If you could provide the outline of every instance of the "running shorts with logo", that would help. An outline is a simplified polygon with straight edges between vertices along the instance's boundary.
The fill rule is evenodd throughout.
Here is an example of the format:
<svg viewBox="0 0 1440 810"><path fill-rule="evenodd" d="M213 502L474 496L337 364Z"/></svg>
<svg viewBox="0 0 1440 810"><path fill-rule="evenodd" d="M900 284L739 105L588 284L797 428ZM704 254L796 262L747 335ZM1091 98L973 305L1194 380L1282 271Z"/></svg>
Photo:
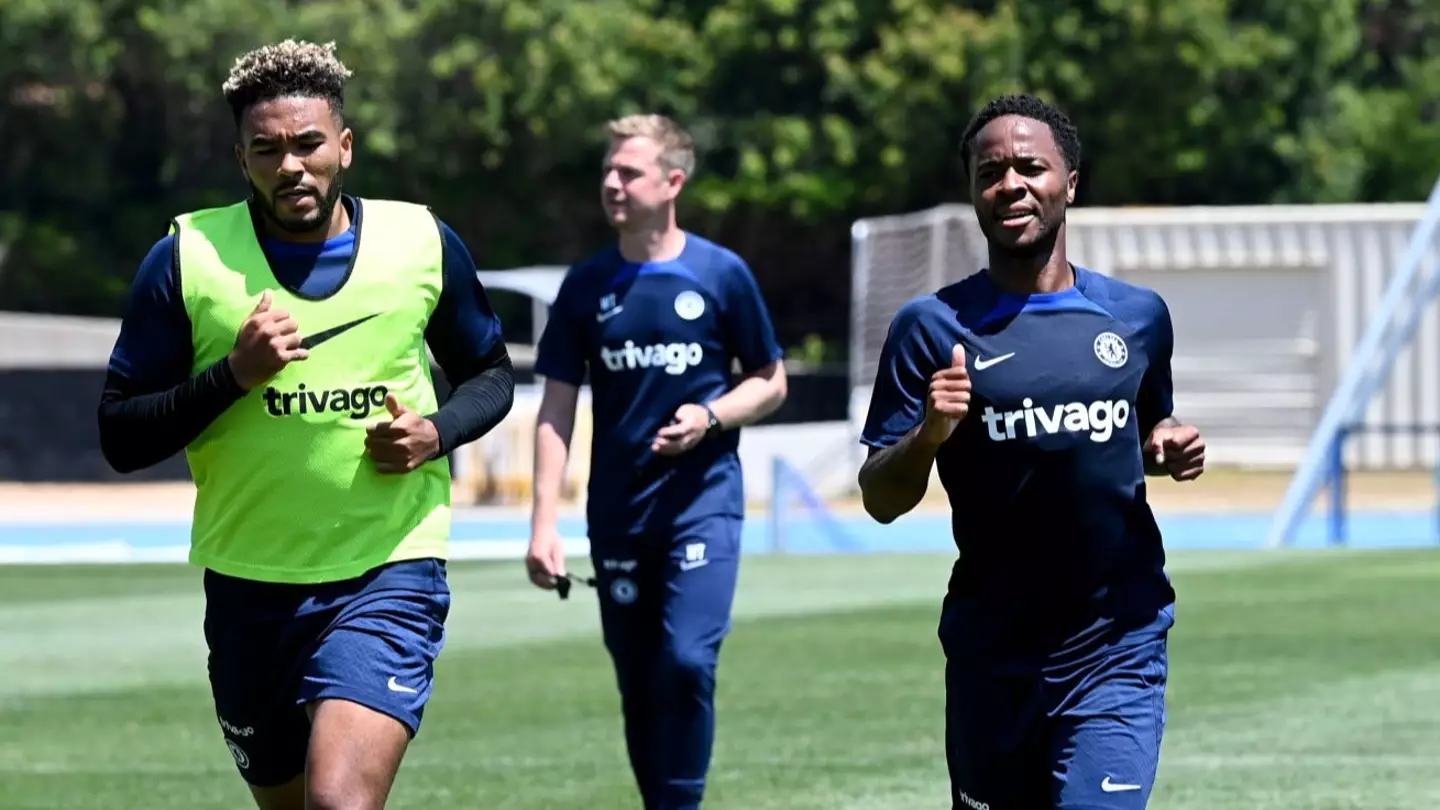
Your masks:
<svg viewBox="0 0 1440 810"><path fill-rule="evenodd" d="M386 564L349 580L309 585L262 582L229 577L208 569L203 577L207 604L203 630L209 649L209 674L219 724L242 777L253 786L273 786L287 783L304 772L309 735L308 705L329 698L355 702L395 718L414 736L418 732L433 685L435 661L444 644L444 625L451 602L444 561L420 559Z"/></svg>
<svg viewBox="0 0 1440 810"><path fill-rule="evenodd" d="M1069 664L1037 671L1027 666L999 667L970 655L962 636L948 632L943 618L940 637L946 654L946 752L952 790L952 806L957 810L1141 810L1145 808L1156 778L1165 723L1168 670L1168 630L1174 615L1167 609L1148 627L1115 644Z"/></svg>

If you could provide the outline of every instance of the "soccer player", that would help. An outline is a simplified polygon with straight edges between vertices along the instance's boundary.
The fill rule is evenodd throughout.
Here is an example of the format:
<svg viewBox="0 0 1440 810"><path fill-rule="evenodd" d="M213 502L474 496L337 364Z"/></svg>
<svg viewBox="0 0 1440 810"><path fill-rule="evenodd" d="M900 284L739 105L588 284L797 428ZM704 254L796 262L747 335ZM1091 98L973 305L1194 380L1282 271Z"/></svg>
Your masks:
<svg viewBox="0 0 1440 810"><path fill-rule="evenodd" d="M960 148L976 215L989 245L985 270L902 306L892 323L880 360L862 440L871 449L859 475L865 510L880 523L890 523L921 502L934 464L949 501L958 552L937 633L947 659L946 749L954 808L1143 809L1154 783L1165 716L1166 648L1174 602L1159 531L1146 497L1146 474L1193 480L1204 470L1204 441L1172 414L1172 325L1165 301L1157 294L1068 262L1064 221L1079 179L1080 143L1076 129L1061 111L1032 96L1004 96L989 103L969 125Z"/></svg>
<svg viewBox="0 0 1440 810"><path fill-rule="evenodd" d="M609 123L610 146L603 167L602 204L619 242L567 271L538 347L536 372L545 377L535 441L534 511L527 565L533 583L548 590L566 573L563 548L556 527L558 502L580 387L589 371L594 429L587 506L588 532L599 591L603 637L616 669L630 760L646 810L686 810L700 806L715 732L714 696L719 648L728 631L739 561L744 502L738 430L772 413L786 397L786 377L768 312L749 268L738 255L677 226L675 204L696 162L690 136L661 115L640 115ZM741 380L732 380L732 364L739 362Z"/></svg>
<svg viewBox="0 0 1440 810"><path fill-rule="evenodd" d="M220 730L261 810L381 809L430 695L450 602L445 563L451 518L448 453L497 426L513 402L513 377L501 331L463 242L424 206L345 195L341 181L352 160L352 134L342 119L347 70L329 46L287 41L242 55L222 87L237 127L236 155L251 192L245 202L181 215L143 261L110 363L99 419L104 454L118 472L141 470L185 449L197 489L190 560L204 569L209 674ZM427 344L454 389L442 407L432 384Z"/></svg>

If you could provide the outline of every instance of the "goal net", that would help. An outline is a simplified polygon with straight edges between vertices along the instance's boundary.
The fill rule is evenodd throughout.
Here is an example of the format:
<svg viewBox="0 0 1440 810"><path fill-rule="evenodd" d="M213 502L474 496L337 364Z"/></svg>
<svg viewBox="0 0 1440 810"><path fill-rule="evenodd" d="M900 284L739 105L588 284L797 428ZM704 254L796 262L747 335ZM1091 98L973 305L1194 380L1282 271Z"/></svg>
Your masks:
<svg viewBox="0 0 1440 810"><path fill-rule="evenodd" d="M965 278L982 268L986 256L985 241L971 206L954 204L911 213L857 220L852 227L852 296L850 374L852 394L852 420L862 419L888 328L896 311L909 300Z"/></svg>

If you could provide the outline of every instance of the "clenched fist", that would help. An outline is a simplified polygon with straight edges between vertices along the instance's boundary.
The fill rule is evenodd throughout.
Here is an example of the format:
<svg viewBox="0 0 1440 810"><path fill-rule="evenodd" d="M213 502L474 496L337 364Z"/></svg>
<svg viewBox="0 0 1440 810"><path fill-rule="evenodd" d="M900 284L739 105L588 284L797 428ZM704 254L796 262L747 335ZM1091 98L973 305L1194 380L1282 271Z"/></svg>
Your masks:
<svg viewBox="0 0 1440 810"><path fill-rule="evenodd" d="M271 308L273 297L271 291L265 290L256 308L241 326L233 349L227 358L236 381L244 390L249 391L271 379L290 362L307 358L309 352L301 346L301 338L298 332L298 325L285 310Z"/></svg>
<svg viewBox="0 0 1440 810"><path fill-rule="evenodd" d="M388 394L385 401L391 420L379 422L367 428L365 446L378 471L387 474L402 474L407 473L436 458L439 454L440 440L435 425L415 411L403 405L394 394Z"/></svg>
<svg viewBox="0 0 1440 810"><path fill-rule="evenodd" d="M962 345L956 344L953 348L951 366L937 370L932 376L927 397L924 420L921 426L921 435L929 443L938 445L948 440L957 425L968 415L971 396L971 383L966 365L965 351Z"/></svg>
<svg viewBox="0 0 1440 810"><path fill-rule="evenodd" d="M1150 461L1156 466L1162 468L1176 481L1187 481L1196 479L1203 473L1205 465L1205 442L1196 426L1164 423L1154 429L1146 441L1144 450Z"/></svg>

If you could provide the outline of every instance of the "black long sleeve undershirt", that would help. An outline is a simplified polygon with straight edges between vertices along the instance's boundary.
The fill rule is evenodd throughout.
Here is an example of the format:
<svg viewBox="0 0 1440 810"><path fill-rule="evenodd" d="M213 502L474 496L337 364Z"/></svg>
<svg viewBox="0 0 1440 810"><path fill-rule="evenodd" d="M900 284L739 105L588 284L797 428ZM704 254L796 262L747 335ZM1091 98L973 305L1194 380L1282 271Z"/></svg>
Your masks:
<svg viewBox="0 0 1440 810"><path fill-rule="evenodd" d="M235 379L227 359L222 359L204 371L180 384L157 392L144 390L127 378L112 371L107 374L98 414L100 444L105 460L119 473L130 473L153 466L181 451L232 405L246 394Z"/></svg>
<svg viewBox="0 0 1440 810"><path fill-rule="evenodd" d="M235 379L227 361L223 359L180 385L156 392L143 390L123 375L108 373L98 415L101 450L107 461L117 472L128 473L153 466L183 450L226 410L246 395ZM433 414L427 415L438 431L441 457L489 432L504 419L512 407L514 390L513 365L502 343L491 354L451 380L454 387L448 400Z"/></svg>
<svg viewBox="0 0 1440 810"><path fill-rule="evenodd" d="M436 412L428 417L436 427L440 442L439 456L446 456L456 448L479 439L499 424L510 412L514 399L514 383L513 364L503 343L478 365L475 373L458 380L452 380L454 387L448 399Z"/></svg>

